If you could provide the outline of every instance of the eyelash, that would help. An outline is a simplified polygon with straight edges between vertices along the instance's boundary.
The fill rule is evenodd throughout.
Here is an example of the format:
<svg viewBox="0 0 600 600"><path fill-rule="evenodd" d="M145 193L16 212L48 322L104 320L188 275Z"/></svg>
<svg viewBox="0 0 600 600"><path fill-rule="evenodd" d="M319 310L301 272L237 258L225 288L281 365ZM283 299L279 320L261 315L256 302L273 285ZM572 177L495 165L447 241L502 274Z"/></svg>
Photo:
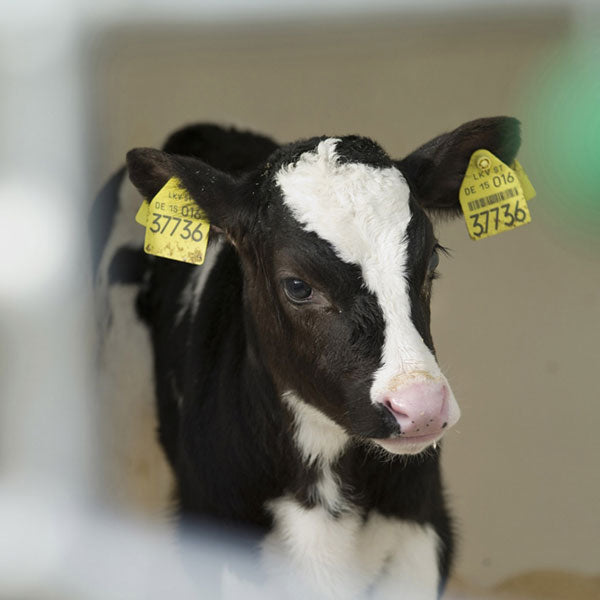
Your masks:
<svg viewBox="0 0 600 600"><path fill-rule="evenodd" d="M449 249L436 242L433 248L433 252L438 252L446 256L450 256L450 252ZM434 270L428 273L428 278L430 282L432 282L440 278L440 275L437 270L437 265Z"/></svg>
<svg viewBox="0 0 600 600"><path fill-rule="evenodd" d="M434 250L437 251L441 252L444 256L451 256L451 252L449 248L443 246L437 242L436 242L434 246Z"/></svg>

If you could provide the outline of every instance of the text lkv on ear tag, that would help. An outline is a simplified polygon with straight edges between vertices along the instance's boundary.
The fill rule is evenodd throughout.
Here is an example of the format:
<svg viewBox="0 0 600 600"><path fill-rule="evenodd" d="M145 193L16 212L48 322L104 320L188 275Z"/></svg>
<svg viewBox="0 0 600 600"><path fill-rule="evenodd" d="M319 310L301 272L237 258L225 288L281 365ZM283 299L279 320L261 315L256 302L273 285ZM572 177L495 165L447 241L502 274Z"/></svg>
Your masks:
<svg viewBox="0 0 600 600"><path fill-rule="evenodd" d="M194 201L187 191L176 178L170 178L152 200L143 202L136 215L135 220L146 227L144 246L144 251L149 254L198 265L204 262L208 240L210 224L203 212Z"/></svg>
<svg viewBox="0 0 600 600"><path fill-rule="evenodd" d="M529 223L531 219L527 201L535 195L535 191L520 164L516 160L514 164L515 170L510 168L488 150L482 149L473 152L460 188L459 198L470 237L476 241Z"/></svg>

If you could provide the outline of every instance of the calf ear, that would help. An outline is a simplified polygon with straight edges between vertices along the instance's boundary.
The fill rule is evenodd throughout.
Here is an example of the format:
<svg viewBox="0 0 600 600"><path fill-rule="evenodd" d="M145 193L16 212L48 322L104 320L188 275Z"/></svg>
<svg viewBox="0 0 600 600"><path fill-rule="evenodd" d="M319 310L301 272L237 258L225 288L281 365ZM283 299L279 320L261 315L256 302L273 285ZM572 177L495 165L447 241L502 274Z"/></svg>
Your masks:
<svg viewBox="0 0 600 600"><path fill-rule="evenodd" d="M234 178L192 157L175 155L151 148L138 148L127 152L127 164L130 180L145 198L150 199L155 196L171 177L176 177L204 212L213 227L230 232L238 228L243 213L237 205L240 201L239 184Z"/></svg>
<svg viewBox="0 0 600 600"><path fill-rule="evenodd" d="M461 209L459 202L459 190L471 156L477 149L487 149L509 166L515 158L520 145L520 124L518 120L510 117L493 117L475 120L464 124L453 131L436 137L396 163L408 181L413 193L424 208L449 214L459 214Z"/></svg>

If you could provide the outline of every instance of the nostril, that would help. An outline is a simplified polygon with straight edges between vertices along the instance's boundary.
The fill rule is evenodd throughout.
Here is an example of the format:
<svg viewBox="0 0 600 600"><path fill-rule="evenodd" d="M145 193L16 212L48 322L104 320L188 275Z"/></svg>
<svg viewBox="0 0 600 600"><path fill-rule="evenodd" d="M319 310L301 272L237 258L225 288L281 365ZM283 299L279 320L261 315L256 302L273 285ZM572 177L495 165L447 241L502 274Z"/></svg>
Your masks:
<svg viewBox="0 0 600 600"><path fill-rule="evenodd" d="M389 398L384 399L384 404L393 415L407 418L410 416L409 415L401 410L396 406L394 404Z"/></svg>

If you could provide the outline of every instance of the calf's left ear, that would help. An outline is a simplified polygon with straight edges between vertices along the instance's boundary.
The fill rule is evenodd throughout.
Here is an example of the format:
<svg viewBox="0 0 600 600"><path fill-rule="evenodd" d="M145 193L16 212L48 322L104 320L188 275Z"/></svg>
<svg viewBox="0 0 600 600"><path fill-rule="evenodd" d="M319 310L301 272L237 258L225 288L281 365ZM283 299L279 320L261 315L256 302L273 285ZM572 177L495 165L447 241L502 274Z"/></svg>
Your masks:
<svg viewBox="0 0 600 600"><path fill-rule="evenodd" d="M464 124L453 131L441 135L428 142L401 160L394 162L404 175L417 199L424 208L432 211L458 215L461 210L459 200L459 190L471 156L477 149L487 149L509 166L514 160L520 145L520 124L518 120L510 117L493 117L478 119Z"/></svg>
<svg viewBox="0 0 600 600"><path fill-rule="evenodd" d="M237 180L197 159L192 157L175 155L151 148L137 148L128 152L126 160L130 179L143 196L151 200L172 177L176 177L198 205L206 214L212 226L230 232L239 226L243 211L237 205L240 201L239 185Z"/></svg>

